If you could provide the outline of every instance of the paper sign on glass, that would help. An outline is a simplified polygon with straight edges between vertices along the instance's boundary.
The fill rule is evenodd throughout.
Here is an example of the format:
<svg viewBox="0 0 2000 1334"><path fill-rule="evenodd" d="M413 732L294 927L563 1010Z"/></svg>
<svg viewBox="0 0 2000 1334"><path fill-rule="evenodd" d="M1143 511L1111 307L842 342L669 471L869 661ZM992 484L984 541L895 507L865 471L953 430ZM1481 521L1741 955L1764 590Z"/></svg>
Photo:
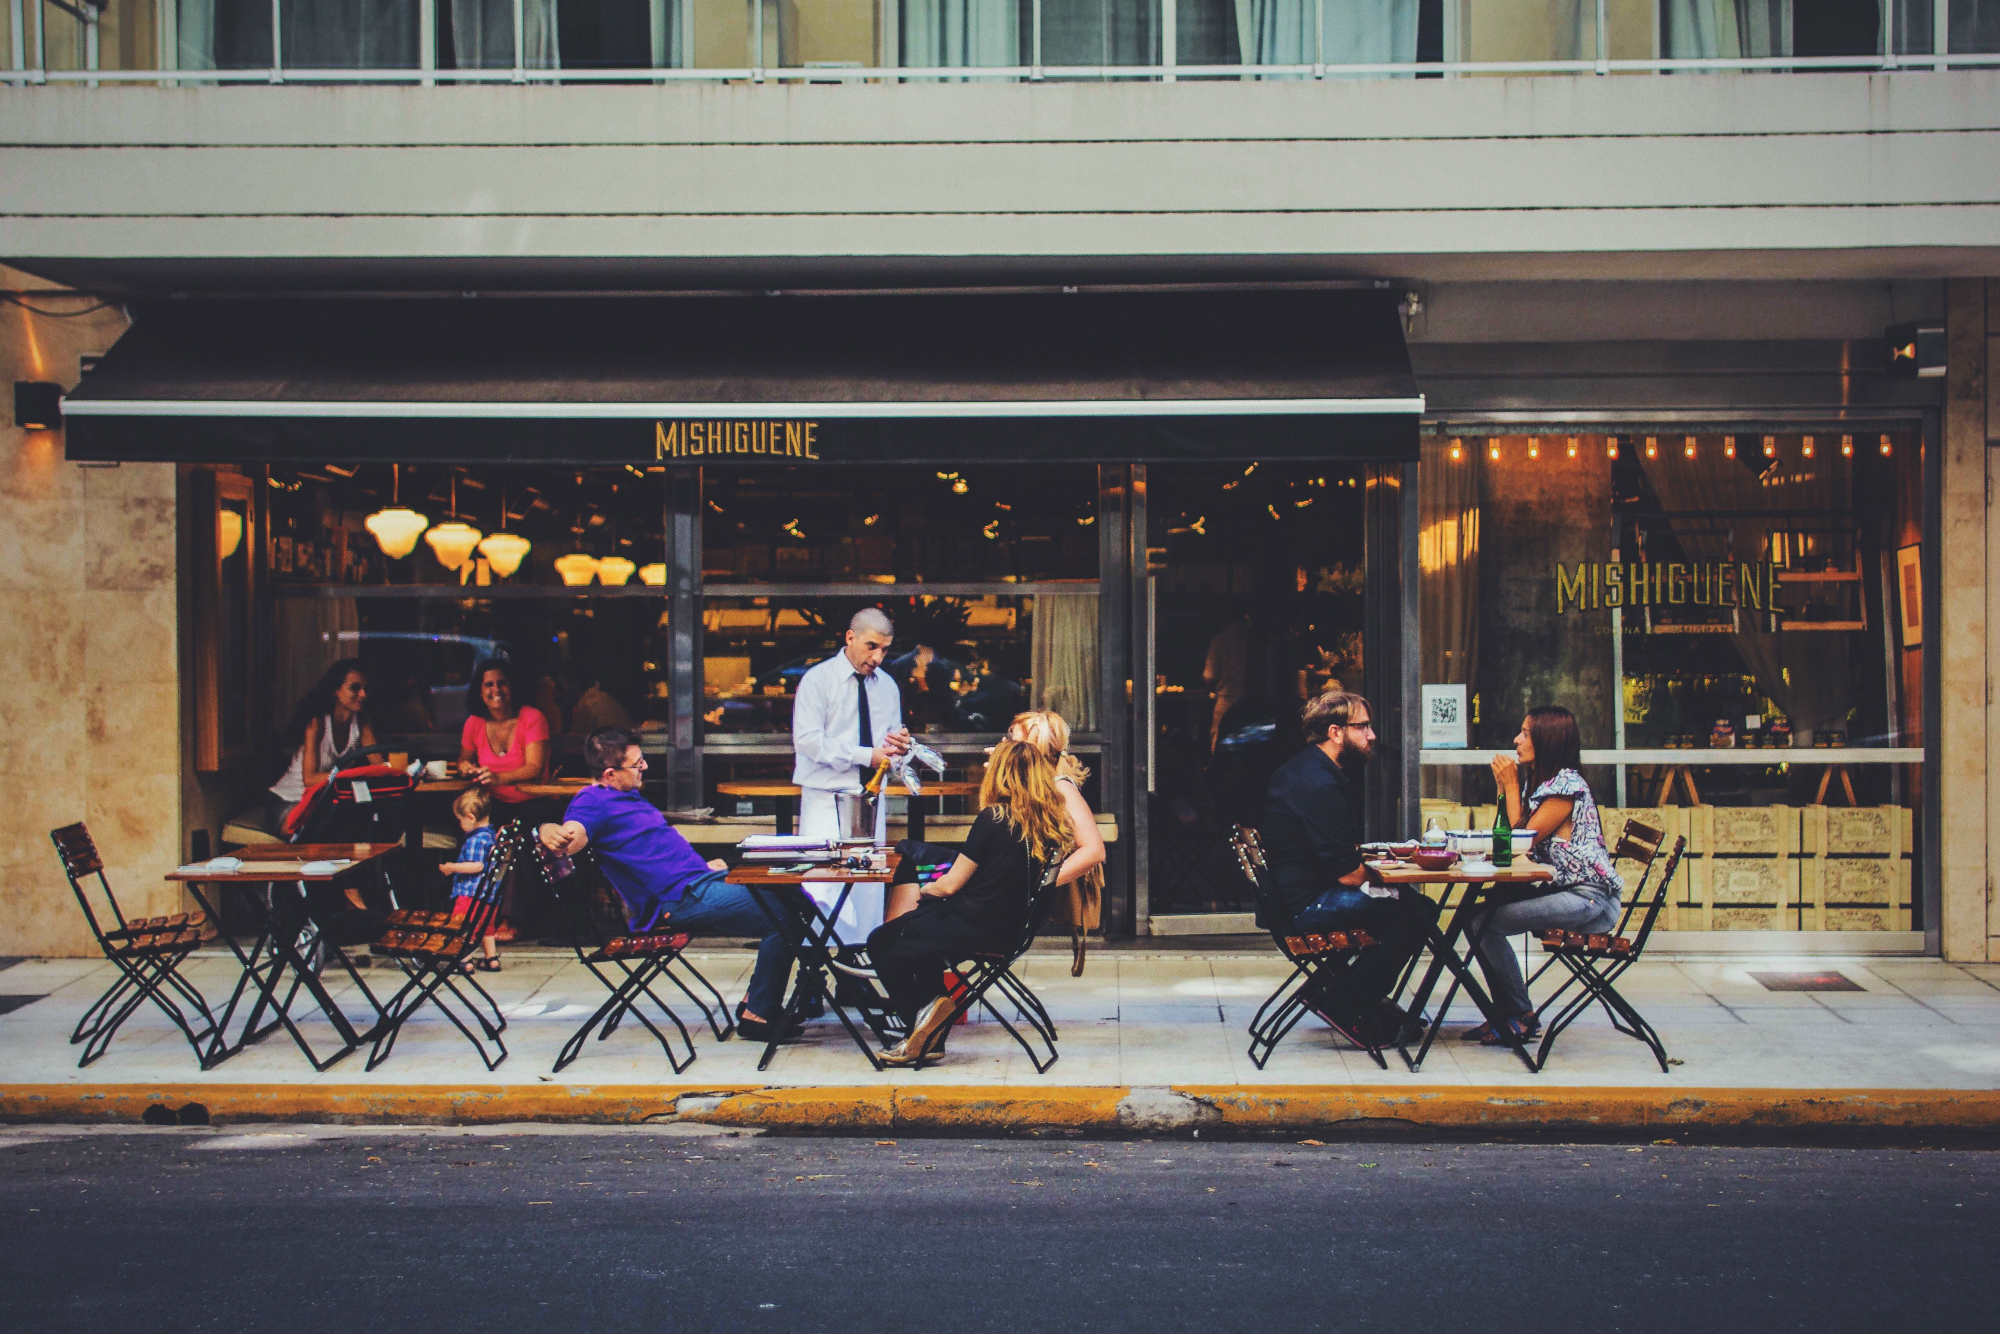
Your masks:
<svg viewBox="0 0 2000 1334"><path fill-rule="evenodd" d="M1465 749L1468 744L1467 715L1467 687L1463 684L1426 684L1421 687L1421 744L1424 749Z"/></svg>

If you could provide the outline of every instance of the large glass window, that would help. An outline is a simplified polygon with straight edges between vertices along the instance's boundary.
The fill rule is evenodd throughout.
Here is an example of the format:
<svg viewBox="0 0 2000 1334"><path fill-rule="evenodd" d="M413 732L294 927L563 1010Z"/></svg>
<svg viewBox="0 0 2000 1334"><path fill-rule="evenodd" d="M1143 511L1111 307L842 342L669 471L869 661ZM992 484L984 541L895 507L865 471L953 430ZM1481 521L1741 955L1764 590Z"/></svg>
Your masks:
<svg viewBox="0 0 2000 1334"><path fill-rule="evenodd" d="M1670 925L1682 928L1913 929L1916 819L1922 797L1921 444L1916 432L1842 429L1761 434L1662 431L1620 435L1457 437L1427 442L1420 467L1422 680L1468 687L1473 752L1506 751L1526 709L1561 703L1577 714L1584 750L1600 752L1584 771L1614 833L1625 814L1638 814L1690 839L1690 857ZM1456 822L1491 824L1493 785L1484 763L1438 759L1435 749L1423 772L1426 805Z"/></svg>

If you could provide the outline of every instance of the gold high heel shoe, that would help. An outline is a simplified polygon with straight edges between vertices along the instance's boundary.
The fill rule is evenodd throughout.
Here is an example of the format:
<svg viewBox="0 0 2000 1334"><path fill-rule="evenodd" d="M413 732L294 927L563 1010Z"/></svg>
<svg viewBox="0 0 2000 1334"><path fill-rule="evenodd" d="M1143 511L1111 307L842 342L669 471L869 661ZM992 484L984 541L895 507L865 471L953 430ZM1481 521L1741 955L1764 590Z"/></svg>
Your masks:
<svg viewBox="0 0 2000 1334"><path fill-rule="evenodd" d="M915 1066L938 1030L948 1024L954 1013L954 1006L950 996L938 996L924 1008L902 1043L879 1054L878 1059L883 1065L900 1067Z"/></svg>

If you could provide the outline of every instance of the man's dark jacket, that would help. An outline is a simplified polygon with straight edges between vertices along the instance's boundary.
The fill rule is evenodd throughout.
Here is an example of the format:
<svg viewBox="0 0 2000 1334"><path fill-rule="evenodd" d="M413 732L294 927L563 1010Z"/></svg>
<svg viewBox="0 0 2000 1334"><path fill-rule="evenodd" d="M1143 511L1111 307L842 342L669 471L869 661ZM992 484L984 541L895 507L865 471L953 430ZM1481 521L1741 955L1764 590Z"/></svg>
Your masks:
<svg viewBox="0 0 2000 1334"><path fill-rule="evenodd" d="M1259 902L1258 924L1270 930L1289 929L1293 914L1335 886L1335 882L1362 864L1358 846L1362 836L1362 786L1359 772L1347 773L1316 746L1307 746L1275 771L1268 787L1261 834L1269 864L1266 902Z"/></svg>

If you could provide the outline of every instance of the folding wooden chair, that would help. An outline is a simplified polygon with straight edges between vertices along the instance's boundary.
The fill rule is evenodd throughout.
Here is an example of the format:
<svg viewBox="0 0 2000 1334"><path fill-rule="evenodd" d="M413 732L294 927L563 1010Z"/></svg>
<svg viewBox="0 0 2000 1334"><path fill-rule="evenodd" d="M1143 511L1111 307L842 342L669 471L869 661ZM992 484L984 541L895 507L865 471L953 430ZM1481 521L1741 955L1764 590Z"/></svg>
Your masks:
<svg viewBox="0 0 2000 1334"><path fill-rule="evenodd" d="M1290 934L1273 928L1272 937L1293 968L1259 1008L1250 1020L1248 1055L1261 1070L1279 1043L1311 1012L1349 1042L1367 1052L1382 1069L1388 1069L1383 1046L1369 1042L1318 1007L1314 1000L1314 983L1320 969L1347 967L1359 952L1378 943L1369 933L1360 930ZM1270 906L1267 887L1268 864L1257 830L1246 826L1233 826L1229 840L1239 866L1255 891L1263 921L1274 922L1281 916Z"/></svg>
<svg viewBox="0 0 2000 1334"><path fill-rule="evenodd" d="M204 1070L218 1059L220 1025L203 994L181 973L181 966L203 940L207 918L199 912L127 920L104 874L102 859L86 826L80 822L50 832L73 892L105 957L118 969L118 978L88 1007L72 1032L70 1042L86 1044L78 1066L88 1066L101 1056L120 1027L144 1002L152 1001L187 1038ZM106 915L101 918L85 882L92 876Z"/></svg>
<svg viewBox="0 0 2000 1334"><path fill-rule="evenodd" d="M559 1073L575 1060L593 1031L600 1041L609 1037L627 1015L634 1017L659 1041L675 1073L682 1073L696 1058L691 1033L674 1010L653 988L661 977L673 983L700 1010L718 1040L725 1040L735 1032L734 1018L719 991L683 953L691 936L671 929L670 916L664 916L645 932L631 932L623 903L602 875L588 850L571 859L559 859L535 839L534 845L543 878L572 915L572 944L578 958L611 994L575 1031L560 1050L553 1069ZM678 1031L685 1058L678 1054L671 1039L638 1004L644 998Z"/></svg>
<svg viewBox="0 0 2000 1334"><path fill-rule="evenodd" d="M1007 952L972 954L953 962L961 984L948 992L953 1008L949 1021L939 1024L912 1068L919 1068L940 1058L946 1035L975 1004L982 1006L1025 1051L1038 1074L1046 1073L1060 1057L1056 1047L1058 1033L1051 1014L1030 987L1012 969L1032 945L1061 869L1060 859L1042 872L1031 890L1029 908L1020 938ZM995 1005L989 994L995 992L1012 1004L1019 1019L1038 1039L1047 1056Z"/></svg>
<svg viewBox="0 0 2000 1334"><path fill-rule="evenodd" d="M1617 989L1616 982L1640 957L1663 908L1685 848L1685 838L1677 838L1656 882L1653 877L1663 832L1635 820L1628 822L1613 853L1614 859L1635 858L1643 862L1644 870L1612 933L1583 933L1553 928L1538 934L1549 959L1535 975L1536 979L1557 962L1565 966L1571 975L1537 1008L1537 1018L1546 1016L1574 985L1582 990L1547 1017L1534 1064L1539 1071L1558 1035L1593 1003L1602 1005L1616 1030L1643 1041L1652 1051L1664 1074L1670 1070L1665 1048L1657 1032Z"/></svg>
<svg viewBox="0 0 2000 1334"><path fill-rule="evenodd" d="M508 1055L501 1033L508 1026L495 1001L466 968L483 935L491 931L510 879L526 859L525 846L533 838L526 821L512 821L500 827L464 913L400 910L389 914L387 929L369 944L374 955L393 959L406 975L404 985L385 1003L366 1068L372 1071L388 1057L404 1024L426 1004L434 1004L472 1044L489 1071L497 1067Z"/></svg>

